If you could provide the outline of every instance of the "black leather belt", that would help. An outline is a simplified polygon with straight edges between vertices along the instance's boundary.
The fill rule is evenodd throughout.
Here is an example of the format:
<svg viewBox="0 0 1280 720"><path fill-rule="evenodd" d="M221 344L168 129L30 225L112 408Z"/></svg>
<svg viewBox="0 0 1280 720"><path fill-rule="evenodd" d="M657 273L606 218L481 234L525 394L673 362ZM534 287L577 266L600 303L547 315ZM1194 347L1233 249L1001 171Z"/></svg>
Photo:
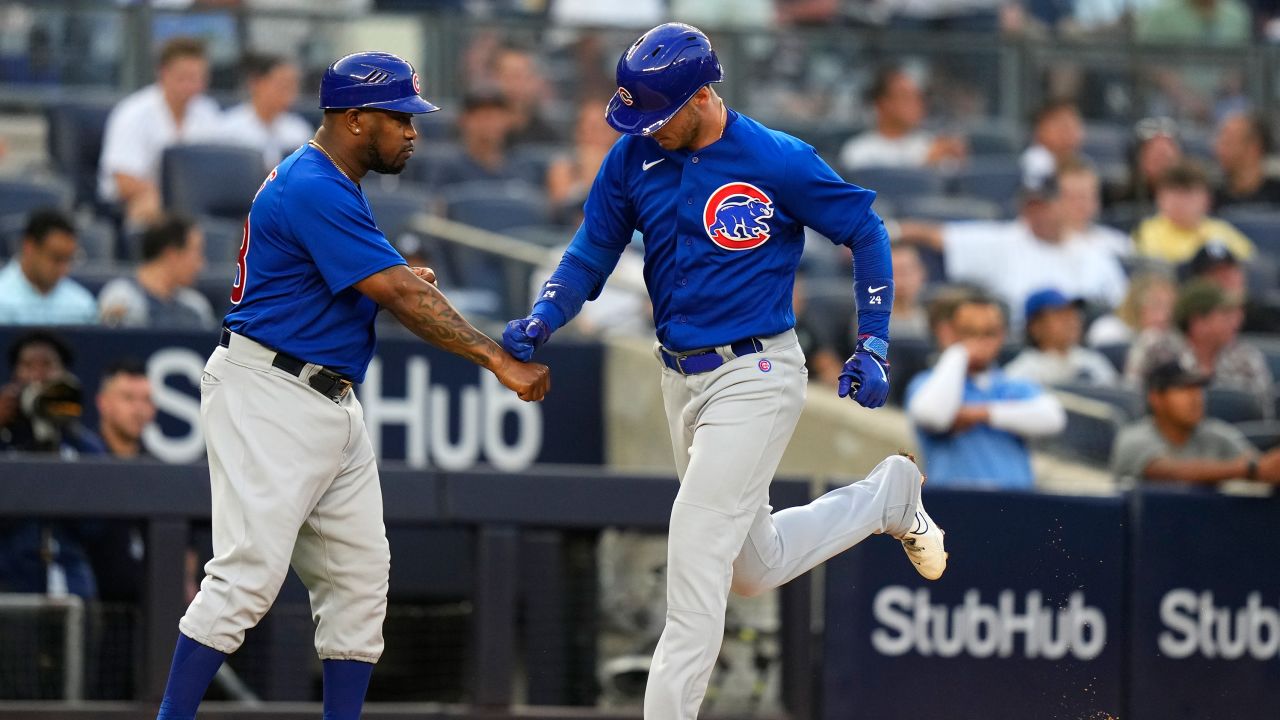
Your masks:
<svg viewBox="0 0 1280 720"><path fill-rule="evenodd" d="M705 373L720 367L726 360L714 349L693 353L678 353L663 347L661 353L664 363L671 369L682 374L689 375ZM763 351L763 343L758 338L748 338L730 344L731 352L737 357Z"/></svg>
<svg viewBox="0 0 1280 720"><path fill-rule="evenodd" d="M351 389L353 385L352 381L335 372L321 366L306 381L310 387L336 403L341 401ZM272 361L273 366L300 378L307 363L283 352L276 351ZM228 328L222 327L219 343L222 347L229 347L232 333Z"/></svg>

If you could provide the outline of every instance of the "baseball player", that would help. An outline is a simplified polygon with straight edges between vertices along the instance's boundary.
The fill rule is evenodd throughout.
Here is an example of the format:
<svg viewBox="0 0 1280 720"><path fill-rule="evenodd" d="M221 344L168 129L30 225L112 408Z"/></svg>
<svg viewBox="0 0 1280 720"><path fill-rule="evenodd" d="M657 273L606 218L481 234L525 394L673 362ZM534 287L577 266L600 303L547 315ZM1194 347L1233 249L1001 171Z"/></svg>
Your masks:
<svg viewBox="0 0 1280 720"><path fill-rule="evenodd" d="M728 592L756 595L788 581L875 532L901 539L911 561L925 578L938 579L946 567L943 536L920 503L921 473L907 457L889 457L862 481L834 491L808 505L771 514L767 489L801 412L806 389L805 361L793 329L792 288L807 225L851 249L860 338L840 377L839 394L872 409L884 404L888 389L888 321L894 295L889 240L880 219L870 208L875 194L844 182L804 143L727 108L711 87L724 73L705 34L690 26L672 22L647 31L622 56L617 67L618 88L605 113L608 123L623 134L609 152L586 199L582 225L526 318L509 322L502 337L505 349L524 360L599 293L636 229L643 233L646 277L659 341L654 350L681 485L669 520L667 621L650 668L644 707L648 720L695 719L721 644Z"/></svg>
<svg viewBox="0 0 1280 720"><path fill-rule="evenodd" d="M409 268L376 226L359 182L367 172L400 173L414 150L413 115L437 110L419 95L419 79L410 63L389 53L367 52L345 56L326 69L319 93L325 121L312 140L281 162L260 186L247 219L231 296L233 305L201 381L201 412L211 476L214 557L207 565L202 587L179 623L180 634L158 719L191 719L216 670L270 607L291 565L307 585L316 624L315 647L323 663L325 720L354 720L359 717L372 668L382 651L389 563L378 474L360 403L350 389L363 379L375 345L374 318L381 306L425 341L481 364L526 401L540 400L550 387L547 367L516 361L458 314L433 284L434 274L427 268Z"/></svg>

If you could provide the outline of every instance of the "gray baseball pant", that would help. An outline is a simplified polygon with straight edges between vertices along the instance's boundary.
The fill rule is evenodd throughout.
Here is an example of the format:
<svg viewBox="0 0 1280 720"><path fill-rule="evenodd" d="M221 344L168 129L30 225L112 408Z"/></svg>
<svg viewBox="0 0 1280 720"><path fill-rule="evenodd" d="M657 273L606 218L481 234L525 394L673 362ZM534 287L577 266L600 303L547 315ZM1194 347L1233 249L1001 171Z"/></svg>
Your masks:
<svg viewBox="0 0 1280 720"><path fill-rule="evenodd" d="M662 365L662 391L681 485L671 513L668 542L667 620L652 661L644 702L645 720L692 720L697 717L723 638L726 602L730 591L750 596L775 588L878 532L898 536L910 530L920 496L921 473L908 458L893 456L880 463L864 480L829 492L807 505L772 513L767 490L798 420L805 398L807 372L795 332L789 331L763 340L763 352L735 357L727 346L716 349L729 361L714 371L687 377Z"/></svg>

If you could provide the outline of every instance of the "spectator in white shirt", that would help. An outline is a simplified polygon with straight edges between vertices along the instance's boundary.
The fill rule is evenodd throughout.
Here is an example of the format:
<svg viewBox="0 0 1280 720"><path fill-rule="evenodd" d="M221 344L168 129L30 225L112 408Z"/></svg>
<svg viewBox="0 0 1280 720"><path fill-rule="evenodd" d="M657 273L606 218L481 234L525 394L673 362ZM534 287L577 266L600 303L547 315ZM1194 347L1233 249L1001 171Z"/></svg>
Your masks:
<svg viewBox="0 0 1280 720"><path fill-rule="evenodd" d="M1097 351L1085 348L1080 345L1083 328L1082 301L1070 299L1055 289L1044 289L1030 295L1026 301L1024 315L1027 319L1026 336L1027 345L1004 369L1009 377L1034 381L1044 385L1058 385L1076 383L1099 385L1114 385L1118 379L1117 371L1107 358Z"/></svg>
<svg viewBox="0 0 1280 720"><path fill-rule="evenodd" d="M311 138L315 131L314 127L298 114L289 111L298 97L300 72L297 65L279 56L255 55L247 58L244 62L248 100L227 111L223 118L220 136L225 142L248 146L261 151L265 167L271 168Z"/></svg>
<svg viewBox="0 0 1280 720"><path fill-rule="evenodd" d="M91 292L68 277L77 249L76 231L70 220L58 210L42 210L32 213L25 228L20 252L0 272L0 325L40 325L93 324L97 318L97 307Z"/></svg>
<svg viewBox="0 0 1280 720"><path fill-rule="evenodd" d="M921 129L926 113L925 99L919 85L909 73L900 67L887 67L877 73L867 93L867 100L875 107L876 127L848 140L841 152L841 162L846 169L869 167L923 167L963 161L967 154L967 145L963 138L951 136L936 136Z"/></svg>
<svg viewBox="0 0 1280 720"><path fill-rule="evenodd" d="M163 206L159 188L161 155L166 148L176 144L211 139L216 136L221 117L219 106L203 94L208 84L209 69L203 44L196 39L180 37L168 40L160 52L156 82L126 97L112 110L105 127L99 174L99 194L104 202L122 204L126 220L138 224L158 216Z"/></svg>
<svg viewBox="0 0 1280 720"><path fill-rule="evenodd" d="M1021 155L1021 166L1024 184L1032 185L1056 174L1059 165L1078 157L1085 137L1084 124L1078 109L1074 103L1068 100L1056 100L1046 104L1037 111L1033 119L1033 144Z"/></svg>
<svg viewBox="0 0 1280 720"><path fill-rule="evenodd" d="M1057 288L1064 293L1108 308L1115 307L1124 295L1128 283L1120 262L1109 248L1081 241L1067 233L1055 178L1051 176L1039 185L1022 189L1021 215L1014 221L986 222L963 222L939 224L901 221L895 239L924 246L943 253L948 281L979 284L999 296L1011 310L1015 329L1022 326L1021 313L1027 297L1034 291L1048 287Z"/></svg>
<svg viewBox="0 0 1280 720"><path fill-rule="evenodd" d="M1101 205L1101 190L1099 177L1089 164L1072 158L1058 167L1057 174L1062 206L1064 224L1073 241L1105 248L1120 258L1133 254L1132 240L1129 236L1112 227L1099 224L1097 220Z"/></svg>
<svg viewBox="0 0 1280 720"><path fill-rule="evenodd" d="M204 264L204 237L199 227L182 217L172 216L160 220L146 229L142 236L143 261L133 277L117 278L106 284L98 294L102 320L105 325L173 329L193 329L208 328L214 326L214 314L207 299L191 288Z"/></svg>

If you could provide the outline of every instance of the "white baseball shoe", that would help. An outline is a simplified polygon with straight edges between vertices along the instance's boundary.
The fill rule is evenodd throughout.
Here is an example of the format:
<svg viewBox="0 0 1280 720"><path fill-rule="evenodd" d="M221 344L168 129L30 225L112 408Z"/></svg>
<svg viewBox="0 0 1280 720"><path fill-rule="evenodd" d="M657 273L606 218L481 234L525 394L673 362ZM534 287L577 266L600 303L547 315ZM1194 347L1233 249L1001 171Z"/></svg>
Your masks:
<svg viewBox="0 0 1280 720"><path fill-rule="evenodd" d="M900 538L906 554L920 575L929 580L938 580L945 572L948 556L944 546L944 532L924 510L922 499L915 514L915 524L912 530L906 533ZM913 455L902 453L908 458L915 462ZM922 485L927 478L922 471L921 481Z"/></svg>

